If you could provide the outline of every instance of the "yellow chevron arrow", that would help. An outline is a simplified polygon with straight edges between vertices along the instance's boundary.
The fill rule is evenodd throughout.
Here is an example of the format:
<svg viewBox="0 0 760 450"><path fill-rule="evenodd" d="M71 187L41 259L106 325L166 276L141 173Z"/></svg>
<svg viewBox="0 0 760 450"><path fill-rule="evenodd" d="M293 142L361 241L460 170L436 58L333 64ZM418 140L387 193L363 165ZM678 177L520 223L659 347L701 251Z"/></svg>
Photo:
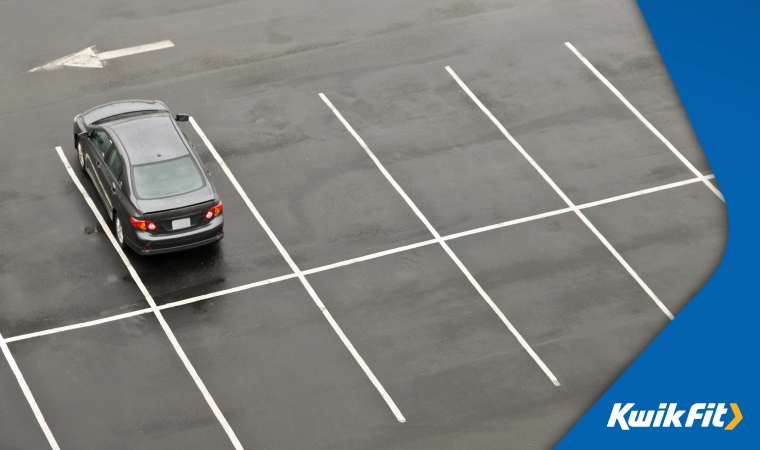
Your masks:
<svg viewBox="0 0 760 450"><path fill-rule="evenodd" d="M743 417L737 403L730 403L730 406L735 416L733 420L723 429L727 430L733 430L738 423L743 419Z"/></svg>

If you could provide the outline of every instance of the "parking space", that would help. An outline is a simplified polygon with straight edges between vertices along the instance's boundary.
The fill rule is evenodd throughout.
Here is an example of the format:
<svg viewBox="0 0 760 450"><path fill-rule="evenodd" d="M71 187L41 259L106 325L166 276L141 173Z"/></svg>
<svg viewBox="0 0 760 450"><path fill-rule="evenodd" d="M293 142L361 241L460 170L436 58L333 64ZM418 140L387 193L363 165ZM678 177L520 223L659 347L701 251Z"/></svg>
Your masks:
<svg viewBox="0 0 760 450"><path fill-rule="evenodd" d="M446 234L468 230L565 207L564 203L520 154L512 150L503 136L472 103L465 93L457 86L438 61L426 64L396 67L352 77L348 80L353 89L348 94L343 91L329 97L437 230ZM366 157L358 145L353 143L356 154Z"/></svg>
<svg viewBox="0 0 760 450"><path fill-rule="evenodd" d="M12 188L5 191L8 198L7 206L13 215L0 220L16 221L21 216L35 214L23 228L8 226L10 235L18 244L4 249L17 263L8 265L8 282L0 286L6 290L7 314L0 317L0 326L6 318L9 324L0 330L8 336L67 325L89 319L113 315L147 307L146 303L94 217L64 169L54 148L49 147L28 155L13 156L18 159L17 167L34 167L47 175L30 181L22 178L24 174L6 167L8 176L2 183ZM205 150L190 126L183 129L197 147L225 204L225 237L219 244L191 250L181 253L140 257L130 250L125 252L159 305L235 287L290 273L288 266L216 163ZM63 147L67 160L108 225L112 226L105 208L90 178L78 169L75 152L70 143L71 137L68 133L58 133L54 136ZM40 278L40 270L53 271L50 281ZM29 298L58 299L54 301L34 302ZM41 257L29 259L30 252Z"/></svg>
<svg viewBox="0 0 760 450"><path fill-rule="evenodd" d="M660 56L656 46L647 30L638 27L634 21L617 19L611 26L615 26L619 31L603 39L591 39L582 35L572 41L588 60L651 122L656 125L657 129L704 175L712 172L696 136ZM620 2L606 7L617 9L619 17L641 17L635 2ZM597 88L603 92L607 89L597 80ZM606 91L607 95L614 101L613 93Z"/></svg>
<svg viewBox="0 0 760 450"><path fill-rule="evenodd" d="M465 58L454 58L450 65L491 112L557 183L560 188L576 203L592 201L693 177L692 173L562 44L537 35L540 30L526 30L524 39L528 39L541 51L526 51L519 45L513 47L491 46ZM472 67L488 66L492 68L487 74Z"/></svg>
<svg viewBox="0 0 760 450"><path fill-rule="evenodd" d="M398 422L311 299L297 279L283 282L198 303L165 310L164 314L179 340L245 448L364 448L393 431Z"/></svg>
<svg viewBox="0 0 760 450"><path fill-rule="evenodd" d="M159 305L228 289L291 273L287 264L266 234L247 209L245 204L213 158L205 158L204 163L211 172L214 185L217 189L224 204L225 226L225 238L218 243L176 254L168 254L143 257L129 251L129 257L149 291ZM200 138L193 136L191 127L183 127L184 132L188 135L201 155L208 156Z"/></svg>
<svg viewBox="0 0 760 450"><path fill-rule="evenodd" d="M132 66L120 60L98 72L72 68L43 74L36 94L13 95L0 109L0 136L29 136L0 169L0 226L5 230L0 267L0 329L61 448L523 448L550 448L669 322L656 300L677 314L715 270L726 244L725 204L563 44L570 40L704 175L711 172L636 8L595 0L532 2L462 2L404 5L404 17L387 4L370 17L364 4L332 3L212 3L110 5L131 27L109 20L100 23L114 32L97 44L109 51L147 25L146 43L172 37L177 49L149 54ZM220 243L180 253L147 257L125 252L139 276L133 278L55 154L60 145L101 214L108 217L90 181L78 171L70 140L70 117L92 106L122 98L161 98L177 113L190 113L198 124L180 124L210 172L225 205L225 238ZM9 367L0 363L0 435L11 448L49 447ZM444 67L449 66L589 220L586 225ZM36 337L18 336L140 310L140 315ZM33 92L31 80L4 70L0 84L8 92ZM333 103L389 173L384 174L326 103ZM198 134L204 134L240 184L240 193ZM163 329L145 300L154 297L169 325ZM42 64L12 50L13 67ZM100 32L76 32L76 42L93 42ZM251 200L263 220L255 218L241 194ZM59 41L48 50L63 52ZM84 17L101 17L90 9Z"/></svg>
<svg viewBox="0 0 760 450"><path fill-rule="evenodd" d="M558 390L565 391L567 404L590 406L665 326L670 321L633 279L574 214L570 213L525 224L521 224L449 241L451 246L491 296L562 382ZM572 408L561 408L554 417L553 425L542 432L545 440L540 447L544 448L554 444L577 419Z"/></svg>
<svg viewBox="0 0 760 450"><path fill-rule="evenodd" d="M286 87L271 94L257 96L247 106L248 123L205 126L221 121L218 117L204 122L205 113L197 116L198 123L284 246L301 269L307 269L429 239L430 235L357 146L350 135L342 131L334 117L317 96L317 89L293 92Z"/></svg>
<svg viewBox="0 0 760 450"><path fill-rule="evenodd" d="M586 210L587 215L634 268L648 283L673 313L677 314L709 279L717 268L724 252L728 233L728 226L723 202L699 183L670 190L608 204Z"/></svg>
<svg viewBox="0 0 760 450"><path fill-rule="evenodd" d="M14 449L35 448L42 449L49 446L48 442L24 396L9 365L3 362L0 366L0 436L2 436L2 443L5 448Z"/></svg>
<svg viewBox="0 0 760 450"><path fill-rule="evenodd" d="M61 165L53 150L50 146L46 151L19 151L11 153L0 167L0 204L4 212L0 217L0 226L4 231L0 262L0 333L6 337L52 328L141 309L147 306L140 292L132 282L127 271L110 245L98 231L97 222ZM0 132L7 136L24 123L20 118L13 117L0 121ZM32 145L38 141L57 137L69 139L68 133L59 132L30 137Z"/></svg>
<svg viewBox="0 0 760 450"><path fill-rule="evenodd" d="M8 344L22 372L35 375L27 377L27 381L53 433L61 448L129 448L152 449L181 448L228 448L229 440L172 348L153 315L144 315L102 325L15 342Z"/></svg>
<svg viewBox="0 0 760 450"><path fill-rule="evenodd" d="M669 320L575 214L570 213L526 223L448 241L450 245L479 280L495 301L524 333L531 342L561 342L570 335L614 329L614 324L644 317L656 322L659 327L664 327ZM569 361L581 359L582 349L574 349L579 353ZM615 342L599 337L599 342L608 342L615 349ZM621 351L620 354L636 354L629 351Z"/></svg>
<svg viewBox="0 0 760 450"><path fill-rule="evenodd" d="M520 345L438 244L310 276L310 280L348 336L396 401L400 409L410 420L403 428L388 436L386 442L403 441L402 447L433 448L439 445L456 448L466 445L473 433L483 433L477 448L503 448L504 439L512 427L510 423L544 410L542 404L551 398L556 388ZM538 440L514 441L516 448L538 443Z"/></svg>
<svg viewBox="0 0 760 450"><path fill-rule="evenodd" d="M2 281L0 329L4 335L11 336L75 323L96 318L119 314L143 308L147 305L122 264L107 241L98 236L95 222L86 206L72 195L55 193L35 203L44 205L47 214L55 215L56 221L52 223L45 221L31 222L23 229L10 229L6 236L14 238L20 245L4 249L4 269L0 277ZM26 209L28 205L17 203L3 207L10 214ZM22 256L31 251L41 256L30 261ZM67 241L65 245L50 245L60 240ZM31 232L36 239L28 238Z"/></svg>

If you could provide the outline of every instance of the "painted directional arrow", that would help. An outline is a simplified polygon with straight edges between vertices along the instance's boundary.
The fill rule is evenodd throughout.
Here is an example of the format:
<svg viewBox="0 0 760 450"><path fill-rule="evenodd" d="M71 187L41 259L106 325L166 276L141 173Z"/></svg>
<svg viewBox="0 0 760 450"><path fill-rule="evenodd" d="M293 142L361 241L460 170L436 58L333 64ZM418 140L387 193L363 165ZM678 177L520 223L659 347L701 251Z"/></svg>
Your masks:
<svg viewBox="0 0 760 450"><path fill-rule="evenodd" d="M100 53L96 53L95 47L92 46L80 51L61 58L39 67L30 70L29 72L34 72L44 70L54 70L65 66L91 68L103 68L102 61L140 53L174 47L174 44L169 40L158 42L132 47Z"/></svg>

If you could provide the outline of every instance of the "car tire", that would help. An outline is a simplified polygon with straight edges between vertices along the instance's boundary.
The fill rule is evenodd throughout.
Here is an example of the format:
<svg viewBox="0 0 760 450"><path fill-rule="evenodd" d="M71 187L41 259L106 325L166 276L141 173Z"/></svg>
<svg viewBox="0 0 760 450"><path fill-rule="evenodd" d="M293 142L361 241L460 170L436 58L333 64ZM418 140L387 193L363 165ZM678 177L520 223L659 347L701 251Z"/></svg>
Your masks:
<svg viewBox="0 0 760 450"><path fill-rule="evenodd" d="M78 141L76 145L77 153L77 157L79 165L81 170L86 173L85 160L84 149L83 151L82 144Z"/></svg>
<svg viewBox="0 0 760 450"><path fill-rule="evenodd" d="M126 247L124 233L123 224L118 214L114 211L114 222L113 220L114 226L114 236L120 248L124 249Z"/></svg>

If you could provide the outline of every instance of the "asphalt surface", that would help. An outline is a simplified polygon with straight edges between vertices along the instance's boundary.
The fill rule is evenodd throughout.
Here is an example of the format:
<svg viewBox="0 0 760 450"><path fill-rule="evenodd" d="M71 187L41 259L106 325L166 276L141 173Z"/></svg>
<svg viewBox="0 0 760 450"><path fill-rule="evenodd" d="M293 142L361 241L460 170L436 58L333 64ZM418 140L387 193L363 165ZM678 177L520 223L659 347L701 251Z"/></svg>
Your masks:
<svg viewBox="0 0 760 450"><path fill-rule="evenodd" d="M59 145L75 167L70 123L74 115L104 102L132 98L162 99L175 113L191 114L298 267L307 270L433 239L433 235L318 95L324 92L438 233L443 236L565 208L566 204L447 73L449 65L573 202L580 205L695 177L563 44L569 40L703 175L712 173L634 1L287 1L248 2L212 0L73 2L39 4L5 0L0 7L0 134L2 138L0 176L0 332L61 449L231 449L234 445L153 313L16 341L12 338L148 308L145 298L55 153ZM561 383L555 387L440 244L433 243L305 276L316 294L407 421L401 424L297 277L165 309L163 316L243 448L547 448L555 444L670 320L599 239L573 212L566 213L448 240L453 253ZM727 239L727 219L723 202L704 184L697 182L584 209L583 213L669 310L677 315L717 268ZM208 166L225 205L225 239L217 245L154 258L126 254L158 306L293 273L290 267L191 125L180 125ZM0 449L39 449L51 447L5 357L0 363ZM103 52L167 39L176 47L110 60L103 69L74 68L28 73L30 69L93 45ZM90 180L77 175L104 214Z"/></svg>

